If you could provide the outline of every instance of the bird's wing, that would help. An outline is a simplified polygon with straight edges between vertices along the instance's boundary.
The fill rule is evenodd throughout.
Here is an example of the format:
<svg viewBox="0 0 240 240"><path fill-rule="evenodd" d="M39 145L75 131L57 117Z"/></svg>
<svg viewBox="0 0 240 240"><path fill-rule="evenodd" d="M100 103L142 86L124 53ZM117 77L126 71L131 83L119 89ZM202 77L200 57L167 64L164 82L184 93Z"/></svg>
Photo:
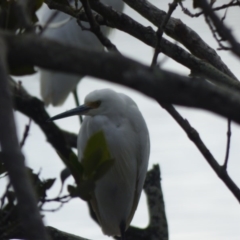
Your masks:
<svg viewBox="0 0 240 240"><path fill-rule="evenodd" d="M125 99L127 107L127 111L130 112L126 115L131 116L130 121L134 130L135 134L135 141L136 141L138 145L137 149L137 174L135 191L133 204L131 213L127 221L126 226L129 226L138 205L139 200L143 187L147 171L150 151L150 145L149 134L147 126L143 117L136 104L131 98L124 94L120 94L123 96L121 97Z"/></svg>
<svg viewBox="0 0 240 240"><path fill-rule="evenodd" d="M41 95L46 105L49 105L50 103L54 106L61 105L66 99L69 93L73 91L78 83L80 81L81 77L76 75L71 75L63 73L51 71L46 71L48 70L41 69L40 74L40 87Z"/></svg>
<svg viewBox="0 0 240 240"><path fill-rule="evenodd" d="M74 18L69 18L69 16L61 12L59 12L53 20L53 21L45 30L41 36L46 38L60 42L60 43L69 45L74 47L78 47L86 49L102 51L104 49L101 43L93 33L89 31L83 31ZM82 76L73 75L65 74L60 72L56 72L44 70L41 69L40 74L40 82L41 94L45 104L61 105L65 100L70 92L73 91L80 80ZM55 12L54 10L44 9L42 14L41 21L43 27L48 20L51 15ZM108 31L108 28L104 27L100 29L102 29L105 35ZM83 23L85 27L89 27L87 23Z"/></svg>
<svg viewBox="0 0 240 240"><path fill-rule="evenodd" d="M137 154L136 136L129 121L125 118L119 123L113 122L106 117L102 116L96 116L92 117L86 117L81 128L78 140L78 156L80 161L81 161L84 149L90 136L99 130L103 131L108 145L111 156L114 160L114 164L104 176L96 182L96 185L93 198L91 202L101 224L103 230L107 235L111 235L120 233L119 226L122 220L127 221L127 220L131 214L134 200L135 184L137 177L137 159L136 152Z"/></svg>

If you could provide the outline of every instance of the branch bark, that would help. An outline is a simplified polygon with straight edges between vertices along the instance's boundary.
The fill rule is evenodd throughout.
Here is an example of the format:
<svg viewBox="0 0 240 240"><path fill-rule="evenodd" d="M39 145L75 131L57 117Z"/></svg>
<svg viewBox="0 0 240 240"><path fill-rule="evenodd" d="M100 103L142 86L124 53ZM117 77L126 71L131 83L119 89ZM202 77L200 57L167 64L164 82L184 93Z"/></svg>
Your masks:
<svg viewBox="0 0 240 240"><path fill-rule="evenodd" d="M37 208L37 203L33 188L25 167L24 162L24 157L21 152L17 137L12 108L12 102L10 93L9 88L7 71L7 67L5 63L5 57L7 56L7 52L6 45L0 37L0 53L1 51L0 60L0 142L2 151L1 153L4 163L9 175L11 183L12 184L17 197L18 203L18 210L20 214L22 222L23 227L27 233L27 239L37 240L35 239L47 240L48 238L47 234L45 229L40 215Z"/></svg>
<svg viewBox="0 0 240 240"><path fill-rule="evenodd" d="M35 65L43 68L70 73L82 75L86 75L95 77L124 85L139 91L150 97L163 102L185 106L205 109L231 119L240 124L240 101L239 92L231 89L217 87L201 78L189 78L155 68L153 69L123 56L112 53L101 53L65 46L59 43L45 39L40 39L36 36L32 35L19 36L15 36L11 34L2 34L6 40L8 47L8 61L11 66Z"/></svg>
<svg viewBox="0 0 240 240"><path fill-rule="evenodd" d="M162 38L160 46L161 49L164 54L170 57L179 63L190 69L192 74L196 76L201 76L206 78L212 81L217 84L230 87L237 89L240 89L240 85L236 78L229 70L227 71L224 64L218 56L212 59L212 53L214 56L214 52L211 52L209 47L205 46L206 50L209 50L205 54L206 59L202 60L189 53L179 46L170 42L164 38ZM93 9L102 15L108 21L105 21L109 26L114 27L131 35L148 45L155 48L158 40L157 34L155 32L151 27L145 27L134 20L125 14L116 12L111 9L111 7L107 7L99 1L93 1L91 5ZM51 8L60 10L64 12L69 12L69 8L63 5L51 2ZM195 43L194 49L198 49L201 48L201 39L198 35L199 39L193 37L191 41ZM77 13L70 12L72 17L73 16L78 19L80 15ZM103 18L96 18L100 21L99 24L104 23ZM86 21L86 17L84 15L82 19ZM188 42L190 37L188 36ZM170 17L170 22L172 19ZM210 62L211 64L207 63Z"/></svg>
<svg viewBox="0 0 240 240"><path fill-rule="evenodd" d="M41 129L46 136L48 141L58 153L66 159L70 159L68 158L75 153L71 150L71 146L76 148L77 135L64 131L57 127L57 125L52 122L45 121L51 117L48 114L45 109L44 103L37 98L30 95L26 91L22 86L18 86L13 80L10 80L11 85L11 89L14 102L14 108L20 112L31 118Z"/></svg>
<svg viewBox="0 0 240 240"><path fill-rule="evenodd" d="M204 14L204 15L209 16L214 24L216 29L218 33L222 38L222 39L227 40L230 44L232 48L232 52L237 56L240 57L240 44L236 39L231 32L232 31L225 26L225 25L214 12L206 0L200 0L198 4L202 9Z"/></svg>
<svg viewBox="0 0 240 240"><path fill-rule="evenodd" d="M171 17L167 24L165 29L165 33L172 38L178 41L182 44L195 56L208 62L213 66L233 78L238 79L234 75L225 64L218 55L215 50L210 47L207 43L203 41L199 35L193 30L187 26L179 19ZM164 19L167 13L159 9L150 3L146 0L137 0L139 1L131 0L123 0L127 4L148 20L158 27Z"/></svg>

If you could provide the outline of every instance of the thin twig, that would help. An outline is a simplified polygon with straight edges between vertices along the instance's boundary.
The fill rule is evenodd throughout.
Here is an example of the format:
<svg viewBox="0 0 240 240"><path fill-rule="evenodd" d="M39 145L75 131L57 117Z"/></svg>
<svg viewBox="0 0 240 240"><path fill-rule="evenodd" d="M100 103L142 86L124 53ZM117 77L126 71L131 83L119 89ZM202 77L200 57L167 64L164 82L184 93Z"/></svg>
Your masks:
<svg viewBox="0 0 240 240"><path fill-rule="evenodd" d="M28 137L31 124L31 118L29 118L29 122L25 127L25 128L22 140L20 143L20 144L21 149L24 145L27 138Z"/></svg>
<svg viewBox="0 0 240 240"><path fill-rule="evenodd" d="M11 183L9 182L6 187L5 191L2 197L1 198L1 207L0 208L2 209L4 205L5 201L5 199L7 196L8 191L11 186ZM1 226L1 223L2 219L1 219L0 224Z"/></svg>
<svg viewBox="0 0 240 240"><path fill-rule="evenodd" d="M166 27L165 34L178 41L184 46L195 56L200 59L204 59L204 61L210 63L211 65L235 79L237 78L229 69L226 64L222 61L214 49L205 42L203 40L199 35L199 34L182 22L181 19L170 18ZM163 10L159 9L148 1L146 0L122 0L126 3L145 18L158 27L160 22L164 21L166 14ZM109 20L109 17L101 10L96 6L95 8L92 8ZM180 63L183 62L176 59L173 54L163 53L167 55L174 59ZM181 53L177 50L172 49L171 53L177 53L182 57ZM91 1L96 5L100 5L98 1ZM156 46L154 42L154 47Z"/></svg>
<svg viewBox="0 0 240 240"><path fill-rule="evenodd" d="M233 75L227 67L221 60L213 49L205 43L202 40L196 33L185 25L178 21L177 22L171 17L166 27L166 33L172 32L168 25L174 25L174 29L179 29L175 31L183 32L188 34L183 38L178 38L179 41L198 57L198 58L189 53L179 46L178 46L163 38L161 42L161 48L163 53L191 70L192 72L199 73L205 78L213 80L217 84L222 85L222 79L225 78L226 74L230 76L224 81L223 85L227 84L228 85L234 83L234 85L239 85L237 78ZM155 31L150 27L145 27L134 20L125 14L114 11L111 7L107 7L99 1L94 1L90 3L94 10L98 12L107 19L108 26L114 27L131 35L148 45L155 48L157 39ZM157 10L148 5L145 7L151 9L151 12L155 12L156 19L163 21L161 10ZM155 17L151 18L147 15L143 16L157 25ZM196 51L196 45L192 43L194 38L197 45L202 47ZM174 33L169 35L175 39L176 39L176 33ZM99 24L103 23L102 18L96 18L96 20L100 20ZM145 2L145 0L134 1L134 3ZM54 7L58 8L58 4L54 3ZM142 10L137 8L137 12ZM69 11L68 7L66 11L65 12Z"/></svg>
<svg viewBox="0 0 240 240"><path fill-rule="evenodd" d="M228 161L229 157L230 148L231 132L231 121L232 120L228 119L228 123L227 138L227 142L226 151L224 163L222 167L223 167L225 171L227 168Z"/></svg>
<svg viewBox="0 0 240 240"><path fill-rule="evenodd" d="M217 11L229 8L229 7L240 6L240 2L235 0L233 0L228 3L229 4L224 4L220 6L213 8L212 9L213 11ZM179 3L181 7L183 12L187 15L191 17L198 17L202 15L203 13L203 11L201 11L197 13L194 14L190 12L191 11L183 6L183 2L181 1L179 1Z"/></svg>
<svg viewBox="0 0 240 240"><path fill-rule="evenodd" d="M43 34L46 30L51 22L56 18L59 13L59 11L54 11L56 12L52 13L46 22L44 26L40 28L40 30L38 34L39 36L43 35Z"/></svg>
<svg viewBox="0 0 240 240"><path fill-rule="evenodd" d="M205 15L205 20L207 24L209 27L210 31L211 31L214 38L218 44L220 48L218 49L221 50L219 49L224 50L222 49L226 50L230 50L231 49L225 46L221 43L222 39L219 39L216 33L217 33L217 32L212 25L212 23L207 15L206 17Z"/></svg>
<svg viewBox="0 0 240 240"><path fill-rule="evenodd" d="M189 123L189 122L180 115L173 106L170 106L160 103L161 106L165 108L174 119L182 128L188 136L189 138L195 145L204 157L205 159L212 168L217 175L222 180L238 201L240 204L240 190L236 184L233 181L223 167L219 165L217 161L205 145L201 139L198 133Z"/></svg>
<svg viewBox="0 0 240 240"><path fill-rule="evenodd" d="M64 203L60 203L60 205L54 209L46 209L40 208L41 212L57 212L58 211L63 207Z"/></svg>
<svg viewBox="0 0 240 240"><path fill-rule="evenodd" d="M214 25L216 29L216 30L221 38L226 40L230 43L231 47L231 51L237 56L240 58L240 44L233 35L230 29L225 26L225 25L214 12L211 7L206 0L199 0L198 3L198 4L202 9L204 13L205 16L209 16Z"/></svg>
<svg viewBox="0 0 240 240"><path fill-rule="evenodd" d="M103 34L98 23L96 21L92 13L92 11L88 0L80 0L87 16L89 21L91 31L96 35L99 40L103 45L104 46L110 51L114 51L115 52L120 53L115 45L106 37Z"/></svg>
<svg viewBox="0 0 240 240"><path fill-rule="evenodd" d="M169 8L168 12L165 17L164 21L162 21L162 22L158 29L156 33L157 37L157 41L154 54L152 61L151 66L152 67L156 65L158 56L161 51L160 45L164 30L173 12L176 8L178 4L177 2L179 1L175 0L173 2L169 4Z"/></svg>
<svg viewBox="0 0 240 240"><path fill-rule="evenodd" d="M206 147L202 141L198 133L195 129L191 127L187 120L183 119L182 117L172 105L170 104L163 103L162 101L159 101L159 103L174 119L183 129L187 134L190 139L191 140L192 140L207 161L218 176L222 180L237 199L240 203L240 190L237 186L232 180L229 176L227 172L221 167L210 152ZM165 22L166 26L167 22ZM153 60L152 63L153 65Z"/></svg>
<svg viewBox="0 0 240 240"><path fill-rule="evenodd" d="M77 93L77 89L75 88L72 93L73 93L75 103L78 108L80 105L80 101ZM82 124L83 120L82 115L79 115L80 126Z"/></svg>
<svg viewBox="0 0 240 240"><path fill-rule="evenodd" d="M65 195L63 196L50 199L44 199L45 202L58 202L65 203L69 201L70 199L71 201L71 196L69 195Z"/></svg>

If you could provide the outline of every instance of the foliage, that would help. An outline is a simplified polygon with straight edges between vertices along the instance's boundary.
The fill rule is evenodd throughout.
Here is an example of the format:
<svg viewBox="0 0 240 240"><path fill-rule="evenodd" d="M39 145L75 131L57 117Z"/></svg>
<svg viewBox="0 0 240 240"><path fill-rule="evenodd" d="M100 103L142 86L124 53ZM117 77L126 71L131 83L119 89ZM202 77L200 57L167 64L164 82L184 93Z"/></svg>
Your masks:
<svg viewBox="0 0 240 240"><path fill-rule="evenodd" d="M67 165L69 169L73 176L75 176L75 180L78 184L77 188L71 185L68 186L68 190L71 196L74 197L80 196L84 200L89 200L93 191L95 186L95 182L106 174L113 165L114 161L111 157L103 131L99 131L91 136L88 141L84 151L82 160L79 162L75 154L71 154L68 160L61 158ZM62 186L67 178L69 177L69 171L65 168L61 173Z"/></svg>
<svg viewBox="0 0 240 240"><path fill-rule="evenodd" d="M6 188L5 193L1 196L0 211L0 239L5 239L14 238L14 236L21 236L21 228L19 228L21 221L17 209L17 199L15 193L12 188L10 182ZM55 178L45 179L40 179L40 173L35 173L31 168L27 168L28 173L34 185L35 192L37 196L37 200L40 208L43 212L42 208L45 203L51 201L47 197L47 193L52 187L56 179ZM6 180L2 175L6 172L1 170L0 176L0 180ZM0 166L4 165L0 160Z"/></svg>

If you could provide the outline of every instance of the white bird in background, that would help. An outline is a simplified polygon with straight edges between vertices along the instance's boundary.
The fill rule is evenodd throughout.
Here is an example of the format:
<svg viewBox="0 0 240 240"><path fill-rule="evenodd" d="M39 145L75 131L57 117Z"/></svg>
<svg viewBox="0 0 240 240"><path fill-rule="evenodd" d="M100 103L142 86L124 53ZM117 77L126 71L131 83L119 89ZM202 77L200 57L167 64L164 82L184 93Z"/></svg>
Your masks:
<svg viewBox="0 0 240 240"><path fill-rule="evenodd" d="M143 117L136 104L131 98L124 94L108 89L104 89L94 91L87 95L85 99L84 105L55 116L49 120L54 120L76 115L86 115L83 121L78 137L78 158L81 162L84 150L91 136L97 132L103 131L108 147L111 156L114 160L114 165L107 171L103 177L96 181L96 186L94 190L94 197L90 200L104 234L112 236L121 235L123 240L125 231L129 226L137 207L147 171L150 147L149 135L147 127Z"/></svg>
<svg viewBox="0 0 240 240"><path fill-rule="evenodd" d="M104 47L93 33L89 31L83 31L74 18L69 17L69 15L59 12L53 20L44 31L42 36L62 43L76 47L84 48L88 48L91 50L99 51L103 51ZM71 75L64 73L45 70L41 69L40 72L40 81L41 95L46 105L51 104L55 106L63 104L70 92L74 91L78 83L83 76ZM44 26L45 24L54 13L57 10L50 10L45 6L42 10L42 15L40 12L40 23ZM105 4L111 6L117 11L122 12L123 10L124 4L122 0L101 0ZM103 34L107 36L110 32L110 28L106 27L101 27ZM89 27L89 24L83 23L84 27ZM81 4L79 1L79 8Z"/></svg>

